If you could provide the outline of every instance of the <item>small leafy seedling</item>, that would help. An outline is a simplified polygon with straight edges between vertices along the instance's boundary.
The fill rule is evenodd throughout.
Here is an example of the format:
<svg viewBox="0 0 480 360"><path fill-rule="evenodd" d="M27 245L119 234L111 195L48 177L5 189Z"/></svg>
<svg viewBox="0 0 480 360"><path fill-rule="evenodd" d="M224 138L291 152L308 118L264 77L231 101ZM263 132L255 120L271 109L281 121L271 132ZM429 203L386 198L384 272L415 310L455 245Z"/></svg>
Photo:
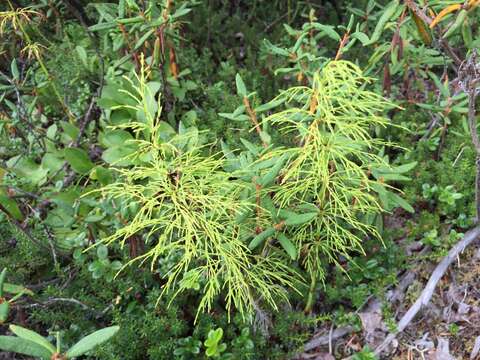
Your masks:
<svg viewBox="0 0 480 360"><path fill-rule="evenodd" d="M112 281L116 273L120 270L122 266L121 262L116 260L112 261L108 258L108 249L105 245L100 245L97 249L97 259L92 262L88 267L88 269L92 274L92 278L97 279L103 277L109 282Z"/></svg>
<svg viewBox="0 0 480 360"><path fill-rule="evenodd" d="M63 354L61 351L61 343L60 336L57 334L57 342L56 346L52 345L48 340L39 334L31 330L11 324L10 329L16 336L0 336L0 349L4 351L8 351L30 356L44 360L62 360L73 359L85 354L97 346L110 339L119 330L119 326L108 327L97 331L85 337L79 341Z"/></svg>
<svg viewBox="0 0 480 360"><path fill-rule="evenodd" d="M175 356L179 356L184 359L189 359L192 355L196 355L200 353L200 349L202 345L201 341L195 339L191 337L191 336L178 340L178 347L174 350L174 354Z"/></svg>
<svg viewBox="0 0 480 360"><path fill-rule="evenodd" d="M206 350L206 356L209 357L218 358L226 349L227 345L220 342L223 336L223 328L217 328L219 329L209 331L208 336L204 343Z"/></svg>

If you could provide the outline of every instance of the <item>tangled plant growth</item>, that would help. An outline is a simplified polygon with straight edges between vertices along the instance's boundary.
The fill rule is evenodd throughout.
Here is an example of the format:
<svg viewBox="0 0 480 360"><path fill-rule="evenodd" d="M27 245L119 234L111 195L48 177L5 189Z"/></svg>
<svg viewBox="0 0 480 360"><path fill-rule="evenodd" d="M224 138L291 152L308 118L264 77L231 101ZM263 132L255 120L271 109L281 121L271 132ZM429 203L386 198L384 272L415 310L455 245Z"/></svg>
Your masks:
<svg viewBox="0 0 480 360"><path fill-rule="evenodd" d="M207 150L201 145L198 132L192 129L186 129L179 135L168 124L160 120L161 108L155 97L155 93L146 81L146 75L143 71L137 79L138 85L132 84L135 92L127 94L138 103L134 106L124 106L136 112L143 122L131 121L112 132L131 130L135 133L135 139L129 140L125 144L136 148L135 152L119 161L132 163L133 167L116 168L119 180L98 190L110 201L117 201L131 209L133 215L120 230L103 241L108 244L118 240L124 245L126 240L139 234L144 237L149 250L134 260L150 260L152 270L157 266L160 258L172 259L170 266L163 270L168 282L164 286L165 291L175 288L176 294L189 289L198 290L203 294L197 312L209 311L215 298L225 289L226 308L230 311L233 305L243 314L253 311L258 296L275 308L278 298L286 299L285 288L293 287L293 271L276 255L261 257L251 255L241 237L235 218L249 207L248 203L240 199L239 195L246 186L222 170L223 159L219 156L202 154Z"/></svg>
<svg viewBox="0 0 480 360"><path fill-rule="evenodd" d="M352 251L362 251L362 239L366 236L378 236L378 231L367 219L376 216L383 210L376 193L388 193L385 185L380 181L371 178L371 172L381 168L388 169L388 164L378 154L385 142L373 138L369 131L376 126L385 127L389 121L381 115L390 104L379 95L362 89L369 80L363 77L359 68L346 61L329 62L321 71L314 74L312 87L295 87L282 93L279 98L288 104L288 109L269 116L264 120L280 128L280 132L295 139L297 146L289 148L280 147L265 155L282 157L286 153L290 157L282 172L280 181L267 190L274 191L273 201L283 210L305 209L311 216L300 224L287 230L301 254L302 262L312 280L312 294L317 278L324 279L324 263L331 261L336 262L340 255L348 257ZM306 309L311 309L313 299L309 298Z"/></svg>
<svg viewBox="0 0 480 360"><path fill-rule="evenodd" d="M460 247L465 231L475 223L480 181L472 169L478 157L478 95L479 1L368 0L354 1L264 1L120 0L106 3L83 0L8 0L0 5L0 173L0 268L9 268L9 282L27 284L32 291L0 281L0 349L45 357L63 358L78 339L100 328L112 329L107 342L85 346L86 356L108 360L182 358L286 359L315 348L315 356L323 356L321 340L334 357L373 357L372 349L379 351L362 314L377 303L390 330L406 328L401 305L390 301L385 288L404 284L409 272ZM367 336L332 347L343 326ZM456 327L459 337L469 338L468 328ZM414 299L416 294L399 295L395 299ZM58 348L50 345L58 334ZM474 232L464 237L472 242ZM307 342L312 333L320 335Z"/></svg>
<svg viewBox="0 0 480 360"><path fill-rule="evenodd" d="M267 147L259 159L231 173L224 171L225 159L217 154L210 155L208 147L201 144L201 134L180 124L181 133L177 134L169 125L161 120L161 105L155 98L158 87L146 81L150 74L144 69L130 84L133 91L119 90L135 101L135 105L116 105L112 110L128 110L137 120L113 127L105 136L123 136L128 140L129 129L135 136L123 144L132 149L132 153L113 162L117 180L99 190L107 201L117 202L119 208L128 208L133 216L124 220L125 225L103 241L108 244L118 241L123 245L134 236L142 236L149 249L134 260L150 261L152 271L165 256L170 264L162 270L167 280L163 291L173 290L176 295L190 288L202 293L197 313L211 309L214 299L224 291L226 306L230 312L233 306L244 315L252 314L260 302L277 308L279 300L288 300L285 291L304 279L287 263L298 259L311 278L310 290L307 296L306 310L311 311L317 282L324 279L324 266L329 262L336 262L339 256L349 257L352 251L362 251L362 236L379 236L374 224L367 222L383 211L377 193L396 195L389 192L383 182L371 178L372 171L389 170L389 165L377 154L386 143L370 136L370 128L377 126L385 127L389 121L381 115L390 104L379 95L362 89L368 82L357 66L345 61L334 61L325 65L314 77L312 87L295 87L284 92L271 102L277 107L283 103L286 108L265 118L264 122L276 127L291 146ZM260 247L262 252L250 253ZM252 224L258 224L252 233ZM115 167L116 163L125 167Z"/></svg>

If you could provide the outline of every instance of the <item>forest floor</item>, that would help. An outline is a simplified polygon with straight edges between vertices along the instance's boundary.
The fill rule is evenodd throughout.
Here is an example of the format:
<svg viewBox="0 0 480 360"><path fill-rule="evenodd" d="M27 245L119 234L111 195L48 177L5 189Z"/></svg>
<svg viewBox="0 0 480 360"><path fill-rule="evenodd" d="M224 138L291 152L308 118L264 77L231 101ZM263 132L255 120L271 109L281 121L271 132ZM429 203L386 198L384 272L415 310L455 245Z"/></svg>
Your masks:
<svg viewBox="0 0 480 360"><path fill-rule="evenodd" d="M460 255L450 266L436 287L431 300L396 338L382 355L381 359L406 360L422 359L433 360L441 360L480 359L480 248L478 239ZM334 329L327 327L321 328L307 347L313 346L315 341L321 344L311 351L304 353L301 358L305 359L332 360L339 357L349 359L351 354L359 352L367 346L371 349L376 349L391 331L395 331L395 320L400 319L420 295L431 275L441 258L432 254L431 249L420 242L402 244L406 237L400 237L398 241L401 248L411 260L406 270L399 274L397 286L385 292L385 298L381 300L372 296L358 312L362 325L362 331L356 332L348 326ZM405 229L405 220L400 216L393 216L386 219L386 223L390 228ZM385 315L385 300L389 305L389 319ZM354 359L371 359L368 357L354 357Z"/></svg>

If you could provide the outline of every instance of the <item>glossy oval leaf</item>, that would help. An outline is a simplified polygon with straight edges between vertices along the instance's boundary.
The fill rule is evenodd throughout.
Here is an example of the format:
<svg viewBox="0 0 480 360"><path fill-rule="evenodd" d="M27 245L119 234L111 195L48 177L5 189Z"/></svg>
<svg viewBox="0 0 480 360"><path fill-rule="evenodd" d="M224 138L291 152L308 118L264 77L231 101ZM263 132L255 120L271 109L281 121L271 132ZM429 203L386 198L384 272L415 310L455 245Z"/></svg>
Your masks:
<svg viewBox="0 0 480 360"><path fill-rule="evenodd" d="M75 172L84 175L88 173L92 169L94 165L90 159L86 151L82 149L78 148L65 148L65 159Z"/></svg>

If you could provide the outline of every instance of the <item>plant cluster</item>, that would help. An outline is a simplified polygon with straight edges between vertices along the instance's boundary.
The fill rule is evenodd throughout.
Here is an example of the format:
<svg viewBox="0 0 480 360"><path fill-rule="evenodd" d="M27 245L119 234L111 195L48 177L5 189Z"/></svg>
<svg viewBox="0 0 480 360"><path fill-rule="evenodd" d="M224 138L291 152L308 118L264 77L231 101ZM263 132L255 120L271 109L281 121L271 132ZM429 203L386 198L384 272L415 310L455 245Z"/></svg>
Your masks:
<svg viewBox="0 0 480 360"><path fill-rule="evenodd" d="M433 250L432 257L442 256L478 218L480 209L480 142L477 134L480 31L478 22L480 1L421 0L301 1L270 1L120 0L109 2L78 0L6 0L0 9L0 268L8 268L12 283L35 284L24 287L5 282L6 270L0 274L0 349L46 359L75 358L84 354L103 359L217 358L222 359L289 358L302 349L309 334L333 323L362 328L356 312L374 295L383 300L386 287L396 282L397 274L413 259L403 254L404 242L418 243ZM366 346L354 358L374 358L372 349ZM396 329L392 310L383 306L390 328ZM58 332L56 346L40 334Z"/></svg>

